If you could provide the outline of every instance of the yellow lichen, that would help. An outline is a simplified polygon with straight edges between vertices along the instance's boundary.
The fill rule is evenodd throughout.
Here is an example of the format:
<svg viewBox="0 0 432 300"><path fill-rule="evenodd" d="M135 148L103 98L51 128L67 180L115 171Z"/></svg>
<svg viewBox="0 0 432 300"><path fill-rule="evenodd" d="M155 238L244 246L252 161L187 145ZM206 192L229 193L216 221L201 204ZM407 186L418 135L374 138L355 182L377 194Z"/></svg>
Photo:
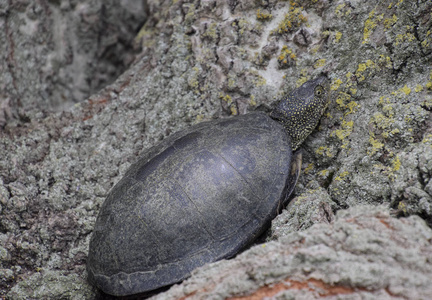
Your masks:
<svg viewBox="0 0 432 300"><path fill-rule="evenodd" d="M383 22L386 29L390 29L395 23L396 25L397 20L398 20L397 16L393 14L394 15L390 18L384 20L384 22Z"/></svg>
<svg viewBox="0 0 432 300"><path fill-rule="evenodd" d="M397 176L393 173L396 171L392 168L388 166L383 165L382 163L377 163L379 164L374 164L373 167L378 170L380 174L382 174L387 175L390 180L393 182L396 177ZM376 172L372 171L371 174L373 174ZM390 157L392 154L393 153L390 153Z"/></svg>
<svg viewBox="0 0 432 300"><path fill-rule="evenodd" d="M382 114L382 113L379 112L374 114L370 121L370 124L373 123L375 124L376 128L383 129L389 129L394 122L394 118L392 117L387 117Z"/></svg>
<svg viewBox="0 0 432 300"><path fill-rule="evenodd" d="M391 102L389 97L385 96L381 96L379 99L379 103L377 104L381 105L390 104Z"/></svg>
<svg viewBox="0 0 432 300"><path fill-rule="evenodd" d="M309 80L308 75L308 70L307 68L303 68L300 70L299 77L296 82L296 87L299 87L304 83Z"/></svg>
<svg viewBox="0 0 432 300"><path fill-rule="evenodd" d="M260 75L257 74L255 77L254 81L254 85L257 87L263 86L266 85L266 79Z"/></svg>
<svg viewBox="0 0 432 300"><path fill-rule="evenodd" d="M197 67L193 67L192 70L191 74L189 76L187 81L190 88L191 86L192 90L193 88L195 93L199 93L199 88L198 90L199 84L199 80L198 80L200 72L200 69Z"/></svg>
<svg viewBox="0 0 432 300"><path fill-rule="evenodd" d="M263 21L270 20L272 18L272 14L271 14L264 10L265 11L261 11L261 9L258 9L256 15L257 19Z"/></svg>
<svg viewBox="0 0 432 300"><path fill-rule="evenodd" d="M218 96L225 102L226 102L229 108L232 115L237 115L238 113L237 107L232 98L230 95L225 95L225 97L222 93Z"/></svg>
<svg viewBox="0 0 432 300"><path fill-rule="evenodd" d="M346 106L348 109L348 111L343 115L346 116L355 112L355 110L359 105L354 101L349 102Z"/></svg>
<svg viewBox="0 0 432 300"><path fill-rule="evenodd" d="M257 104L256 99L255 101L255 96L253 95L250 96L249 104L252 106L256 106Z"/></svg>
<svg viewBox="0 0 432 300"><path fill-rule="evenodd" d="M296 55L295 54L292 49L289 49L285 44L282 48L280 53L278 57L278 61L281 66L285 66L296 61L297 59Z"/></svg>
<svg viewBox="0 0 432 300"><path fill-rule="evenodd" d="M429 75L429 80L426 84L425 86L428 90L432 90L432 70Z"/></svg>
<svg viewBox="0 0 432 300"><path fill-rule="evenodd" d="M374 134L371 134L369 138L369 141L372 146L372 149L368 150L368 155L372 156L374 154L384 147L384 144L379 141L376 138L375 140Z"/></svg>
<svg viewBox="0 0 432 300"><path fill-rule="evenodd" d="M391 92L392 95L399 97L400 98L405 96L403 95L408 96L411 92L411 88L410 88L405 84L403 87L395 91Z"/></svg>
<svg viewBox="0 0 432 300"><path fill-rule="evenodd" d="M238 111L236 106L235 105L231 105L230 107L231 115L238 115Z"/></svg>
<svg viewBox="0 0 432 300"><path fill-rule="evenodd" d="M331 34L332 33L328 30L324 30L326 31L321 32L321 36L324 38L326 38L330 36Z"/></svg>
<svg viewBox="0 0 432 300"><path fill-rule="evenodd" d="M426 38L421 42L421 46L424 48L429 48L432 41L432 33L431 35L432 31L430 30L429 29L426 33Z"/></svg>
<svg viewBox="0 0 432 300"><path fill-rule="evenodd" d="M398 128L396 128L391 131L390 132L391 135L394 135L401 132L400 131Z"/></svg>
<svg viewBox="0 0 432 300"><path fill-rule="evenodd" d="M392 161L393 171L398 171L400 168L401 167L401 163L398 154Z"/></svg>
<svg viewBox="0 0 432 300"><path fill-rule="evenodd" d="M231 76L228 80L228 86L231 90L232 89L236 86L236 80L232 77Z"/></svg>
<svg viewBox="0 0 432 300"><path fill-rule="evenodd" d="M422 86L419 84L417 84L414 90L416 93L421 92L423 90L423 86Z"/></svg>
<svg viewBox="0 0 432 300"><path fill-rule="evenodd" d="M400 201L398 205L398 210L404 213L405 214L407 213L407 209L406 205L404 201Z"/></svg>
<svg viewBox="0 0 432 300"><path fill-rule="evenodd" d="M205 32L203 33L203 37L207 37L214 40L218 38L218 27L217 23L211 23L207 28Z"/></svg>
<svg viewBox="0 0 432 300"><path fill-rule="evenodd" d="M426 135L425 135L422 141L422 143L428 143L432 142L432 134L428 134Z"/></svg>
<svg viewBox="0 0 432 300"><path fill-rule="evenodd" d="M141 44L142 47L151 47L156 43L155 39L151 38L152 37L154 33L154 29L149 27L148 25L144 25L139 31L137 35L136 35L134 39L134 43L137 45Z"/></svg>
<svg viewBox="0 0 432 300"><path fill-rule="evenodd" d="M304 174L308 174L312 169L313 171L314 166L311 162L304 170L303 172Z"/></svg>
<svg viewBox="0 0 432 300"><path fill-rule="evenodd" d="M284 16L284 20L280 23L275 31L276 32L280 34L291 32L298 28L303 24L307 22L307 18L302 14L303 7L298 7L298 5L295 1L291 0L290 1L290 5L289 12Z"/></svg>
<svg viewBox="0 0 432 300"><path fill-rule="evenodd" d="M364 44L369 43L369 40L371 35L376 27L377 27L378 23L379 22L383 19L384 15L384 14L379 15L375 15L375 9L373 9L369 14L368 18L365 22L363 32L363 39L362 43Z"/></svg>
<svg viewBox="0 0 432 300"><path fill-rule="evenodd" d="M335 10L335 14L339 17L343 16L343 13L341 11L346 5L347 4L343 3L339 5L338 5Z"/></svg>
<svg viewBox="0 0 432 300"><path fill-rule="evenodd" d="M187 14L186 14L185 18L185 22L186 24L190 24L194 22L196 20L197 16L196 12L196 8L194 4L190 4L188 8Z"/></svg>
<svg viewBox="0 0 432 300"><path fill-rule="evenodd" d="M351 100L351 95L345 92L341 91L340 93L339 91L337 98L336 97L336 102L339 106L340 108L344 110L346 107L346 103Z"/></svg>
<svg viewBox="0 0 432 300"><path fill-rule="evenodd" d="M410 32L406 32L405 34L400 34L396 35L395 44L396 46L402 43L407 42L411 42L416 40L415 36L414 34Z"/></svg>
<svg viewBox="0 0 432 300"><path fill-rule="evenodd" d="M391 59L389 56L381 55L380 55L378 59L378 62L380 66L383 66L390 69L393 67Z"/></svg>
<svg viewBox="0 0 432 300"><path fill-rule="evenodd" d="M335 36L335 40L334 38L335 43L338 43L340 40L342 36L342 33L338 31L336 31Z"/></svg>
<svg viewBox="0 0 432 300"><path fill-rule="evenodd" d="M237 27L238 26L240 30L239 31L240 35L243 35L245 31L246 30L248 29L250 24L248 20L245 18L240 18L237 23Z"/></svg>
<svg viewBox="0 0 432 300"><path fill-rule="evenodd" d="M196 124L197 123L201 122L204 118L205 117L201 114L198 114L195 119Z"/></svg>
<svg viewBox="0 0 432 300"><path fill-rule="evenodd" d="M355 74L359 82L364 81L366 78L365 73L367 74L371 74L378 68L372 60L368 60L364 63L361 63L359 64Z"/></svg>
<svg viewBox="0 0 432 300"><path fill-rule="evenodd" d="M343 4L338 5L335 10L335 15L340 18L345 16L345 17L350 15L352 10L351 9L349 5L348 7L345 3L341 3Z"/></svg>
<svg viewBox="0 0 432 300"><path fill-rule="evenodd" d="M334 178L334 181L342 181L346 178L344 177L347 177L349 173L348 171L344 171Z"/></svg>
<svg viewBox="0 0 432 300"><path fill-rule="evenodd" d="M334 79L331 84L331 90L335 91L335 90L339 89L340 85L344 82L342 80L337 78L338 79Z"/></svg>
<svg viewBox="0 0 432 300"><path fill-rule="evenodd" d="M319 59L315 62L314 67L316 69L325 65L326 61L326 59Z"/></svg>
<svg viewBox="0 0 432 300"><path fill-rule="evenodd" d="M356 72L362 72L366 70L366 64L362 63L358 65L358 68Z"/></svg>
<svg viewBox="0 0 432 300"><path fill-rule="evenodd" d="M220 95L220 99L221 97L223 101L224 101L229 105L233 104L232 103L232 99L230 95L224 95L226 96Z"/></svg>
<svg viewBox="0 0 432 300"><path fill-rule="evenodd" d="M342 122L341 127L343 129L334 130L331 134L331 136L335 136L335 135L342 141L346 138L352 133L353 129L353 121L346 121L345 118Z"/></svg>
<svg viewBox="0 0 432 300"><path fill-rule="evenodd" d="M333 149L330 148L326 146L320 146L315 152L316 154L326 156L331 158L335 156L335 153L332 152L334 152Z"/></svg>
<svg viewBox="0 0 432 300"><path fill-rule="evenodd" d="M383 105L382 109L386 116L392 118L394 115L393 105L391 104L387 104Z"/></svg>
<svg viewBox="0 0 432 300"><path fill-rule="evenodd" d="M406 94L404 95L409 95L411 93L411 89L405 84L405 86L400 90Z"/></svg>
<svg viewBox="0 0 432 300"><path fill-rule="evenodd" d="M323 170L322 170L319 172L318 173L319 176L325 178L327 178L328 177L330 173L329 170L325 169Z"/></svg>

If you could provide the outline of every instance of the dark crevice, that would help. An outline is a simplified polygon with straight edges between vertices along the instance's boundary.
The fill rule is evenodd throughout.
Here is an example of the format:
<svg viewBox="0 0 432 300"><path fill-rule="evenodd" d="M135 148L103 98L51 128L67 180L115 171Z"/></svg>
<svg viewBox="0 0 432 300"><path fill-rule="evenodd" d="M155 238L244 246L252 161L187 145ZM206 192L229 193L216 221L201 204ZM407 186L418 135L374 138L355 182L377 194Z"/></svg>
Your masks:
<svg viewBox="0 0 432 300"><path fill-rule="evenodd" d="M430 106L425 103L426 101L425 99L423 103L424 104L420 104L420 107L425 110L429 112L431 112L432 110L432 106Z"/></svg>
<svg viewBox="0 0 432 300"><path fill-rule="evenodd" d="M407 66L407 59L406 59L401 63L399 68L394 68L393 66L392 71L392 73L395 77L397 80L399 77L400 73L402 73L404 68Z"/></svg>
<svg viewBox="0 0 432 300"><path fill-rule="evenodd" d="M425 174L421 171L419 166L417 166L417 171L419 182L421 186L421 189L424 190L427 183L425 181L423 177L423 174Z"/></svg>
<svg viewBox="0 0 432 300"><path fill-rule="evenodd" d="M429 214L425 213L421 212L423 213L419 213L418 216L422 218L427 224L431 229L432 227L432 216Z"/></svg>
<svg viewBox="0 0 432 300"><path fill-rule="evenodd" d="M426 51L425 50L421 45L422 41L418 30L422 25L421 26L418 22L418 18L412 17L410 16L409 18L412 23L414 24L413 29L413 33L418 43L418 46L422 55L425 56L426 56L432 53L432 50Z"/></svg>
<svg viewBox="0 0 432 300"><path fill-rule="evenodd" d="M322 186L326 189L328 189L330 185L333 181L334 175L335 175L335 171L331 171L329 174L329 175L325 181L323 182Z"/></svg>
<svg viewBox="0 0 432 300"><path fill-rule="evenodd" d="M234 12L239 3L239 1L237 0L230 0L228 1L231 11L231 13L234 14Z"/></svg>

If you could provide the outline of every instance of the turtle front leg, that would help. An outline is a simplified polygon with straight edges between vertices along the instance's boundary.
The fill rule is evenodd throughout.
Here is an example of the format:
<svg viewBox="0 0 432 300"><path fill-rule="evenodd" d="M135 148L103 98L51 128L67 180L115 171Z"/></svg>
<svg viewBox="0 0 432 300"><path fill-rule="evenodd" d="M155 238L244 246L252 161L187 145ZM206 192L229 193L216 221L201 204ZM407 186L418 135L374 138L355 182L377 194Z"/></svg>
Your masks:
<svg viewBox="0 0 432 300"><path fill-rule="evenodd" d="M278 208L278 212L280 213L283 208L288 204L288 201L295 188L301 172L302 158L302 150L300 149L296 151L293 154L291 162L291 168L289 177L286 184L286 188L285 195L281 200L280 204Z"/></svg>

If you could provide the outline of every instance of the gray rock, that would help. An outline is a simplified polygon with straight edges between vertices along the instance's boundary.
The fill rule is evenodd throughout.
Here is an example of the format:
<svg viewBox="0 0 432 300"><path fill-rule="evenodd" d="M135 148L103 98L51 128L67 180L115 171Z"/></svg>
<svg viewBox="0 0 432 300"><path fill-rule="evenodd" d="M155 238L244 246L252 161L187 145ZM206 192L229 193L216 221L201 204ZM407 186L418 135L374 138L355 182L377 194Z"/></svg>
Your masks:
<svg viewBox="0 0 432 300"><path fill-rule="evenodd" d="M86 279L74 274L64 275L61 271L47 270L42 269L32 275L24 281L22 281L15 285L8 294L8 297L12 299L20 299L24 300L29 299L69 299L77 300L90 299L94 297L94 293L85 280Z"/></svg>
<svg viewBox="0 0 432 300"><path fill-rule="evenodd" d="M112 83L130 64L135 54L131 45L136 31L145 19L146 13L142 1L126 1L110 0L106 1L70 0L37 2L25 0L23 1L1 1L0 6L0 18L3 29L0 34L1 71L0 76L0 126L17 121L27 122L35 115L41 117L45 115L45 111L58 111L66 109L73 104L84 100L108 84Z"/></svg>
<svg viewBox="0 0 432 300"><path fill-rule="evenodd" d="M432 34L429 1L404 1L380 3L357 1L301 1L302 8L287 1L147 1L145 13L129 19L131 1L112 1L107 4L114 13L106 21L98 9L101 1L12 1L0 3L2 62L0 80L0 241L7 254L1 256L0 295L11 299L54 298L74 285L79 286L75 295L65 293L63 299L91 298L84 280L89 238L100 206L109 190L142 151L174 132L202 120L265 109L285 92L324 71L329 72L334 91L333 100L318 128L303 144L303 169L292 204L273 224L271 242L257 246L235 259L200 269L190 280L161 297L199 293L198 281L217 297L280 289L274 296L279 299L306 298L322 291L335 298L425 298L432 293L423 280L430 278L430 233L419 217L431 225L432 91ZM64 111L49 114L45 109L65 96L67 104L78 101L118 74L113 62L99 64L96 51L119 46L123 62L130 54L114 39L95 39L92 24L120 24L111 32L130 38L133 26L124 19L145 23L134 41L143 47L135 62L110 85ZM75 64L59 55L63 43L58 34L67 32L54 17L64 15L71 20L66 26L73 38L68 40L79 55ZM39 289L36 284L45 274L58 274L62 280ZM277 259L273 254L282 244L297 251ZM342 216L332 225L332 212L349 208L353 218ZM231 280L223 282L214 270L220 264ZM356 206L369 204L368 213L355 214ZM417 215L398 220L388 217L388 210L399 216ZM257 255L267 258L265 265L251 259ZM305 43L299 42L302 28L308 32ZM380 210L384 217L378 217L372 208L381 203ZM240 261L247 261L248 273L244 273Z"/></svg>
<svg viewBox="0 0 432 300"><path fill-rule="evenodd" d="M333 224L317 224L302 232L293 232L277 240L258 245L230 260L226 260L211 264L196 270L191 277L179 285L175 285L169 291L150 298L155 300L170 299L227 299L264 299L320 299L324 297L328 299L427 299L432 293L430 282L432 275L432 265L430 260L432 253L432 231L419 216L397 219L390 216L386 207L366 206L358 206L350 209L339 211Z"/></svg>

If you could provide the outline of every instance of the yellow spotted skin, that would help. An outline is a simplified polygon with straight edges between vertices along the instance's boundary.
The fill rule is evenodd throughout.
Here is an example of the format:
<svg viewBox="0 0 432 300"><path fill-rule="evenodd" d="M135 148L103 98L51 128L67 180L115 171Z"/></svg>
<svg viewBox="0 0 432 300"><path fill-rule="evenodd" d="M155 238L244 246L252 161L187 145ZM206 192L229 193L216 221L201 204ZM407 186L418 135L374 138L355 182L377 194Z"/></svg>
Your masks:
<svg viewBox="0 0 432 300"><path fill-rule="evenodd" d="M270 115L273 119L280 121L284 126L291 139L293 151L297 149L300 145L312 131L316 126L329 102L330 88L330 82L326 76L322 76L312 80L308 81L292 92L285 98L279 101Z"/></svg>

